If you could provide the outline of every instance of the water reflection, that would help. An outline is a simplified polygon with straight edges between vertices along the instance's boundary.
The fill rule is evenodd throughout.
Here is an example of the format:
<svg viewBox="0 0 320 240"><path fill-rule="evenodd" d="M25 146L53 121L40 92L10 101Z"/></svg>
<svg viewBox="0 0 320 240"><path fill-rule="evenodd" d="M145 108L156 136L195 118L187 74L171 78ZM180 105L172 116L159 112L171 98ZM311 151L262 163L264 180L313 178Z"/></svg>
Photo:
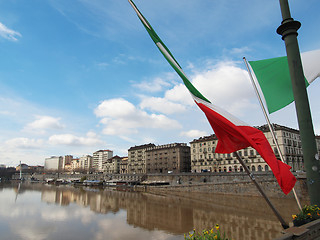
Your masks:
<svg viewBox="0 0 320 240"><path fill-rule="evenodd" d="M13 192L11 187L4 188L0 194L0 226L5 225L9 226L5 230L7 238L0 239L165 239L169 240L183 239L183 234L195 228L200 230L210 228L219 222L223 232L225 231L228 237L235 239L271 239L279 235L282 229L279 223L262 199L257 197L233 197L222 195L202 194L201 199L193 193L186 197L173 197L125 191L116 191L109 189L76 188L67 186L31 185L22 184L19 189L16 185ZM298 211L294 200L272 200L276 207L288 222L292 213ZM15 203L15 196L19 192L19 195ZM10 193L12 198L10 203Z"/></svg>

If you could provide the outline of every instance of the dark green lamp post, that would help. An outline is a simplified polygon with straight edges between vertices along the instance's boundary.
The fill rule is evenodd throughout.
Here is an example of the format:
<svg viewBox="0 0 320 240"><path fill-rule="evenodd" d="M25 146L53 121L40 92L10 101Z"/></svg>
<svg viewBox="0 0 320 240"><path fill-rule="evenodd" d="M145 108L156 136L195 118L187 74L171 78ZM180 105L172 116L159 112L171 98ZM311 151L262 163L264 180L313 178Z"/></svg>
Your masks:
<svg viewBox="0 0 320 240"><path fill-rule="evenodd" d="M288 0L279 0L280 4L283 21L277 30L277 33L281 35L285 43L289 68L296 110L302 145L304 164L307 176L308 193L309 193L311 204L315 204L320 205L320 163L317 150L309 103L305 83L299 48L297 38L297 31L301 26L300 22L296 21L291 17Z"/></svg>

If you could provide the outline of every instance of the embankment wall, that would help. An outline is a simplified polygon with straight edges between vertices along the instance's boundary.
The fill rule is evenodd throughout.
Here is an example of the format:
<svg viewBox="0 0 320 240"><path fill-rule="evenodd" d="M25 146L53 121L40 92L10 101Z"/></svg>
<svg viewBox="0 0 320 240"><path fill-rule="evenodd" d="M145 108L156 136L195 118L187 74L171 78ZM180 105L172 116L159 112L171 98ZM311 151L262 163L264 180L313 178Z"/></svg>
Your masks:
<svg viewBox="0 0 320 240"><path fill-rule="evenodd" d="M43 180L51 178L54 179L80 179L85 176L87 178L85 179L111 181L109 180L120 181L118 180L131 182L135 181L141 183L145 182L152 183L166 183L170 185L153 186L146 185L140 185L136 186L136 191L144 191L161 194L169 194L182 195L186 192L195 193L213 193L232 194L248 196L260 196L259 192L256 188L247 174L238 172L239 173L195 173L163 174L64 174L60 173L46 174L32 174L33 178ZM287 195L284 195L279 186L272 172L255 172L254 174L256 181L260 184L262 188L269 197L282 198L294 198L292 192ZM297 179L295 190L300 199L308 200L307 186L305 173L294 173ZM31 178L31 175L24 175L25 179Z"/></svg>

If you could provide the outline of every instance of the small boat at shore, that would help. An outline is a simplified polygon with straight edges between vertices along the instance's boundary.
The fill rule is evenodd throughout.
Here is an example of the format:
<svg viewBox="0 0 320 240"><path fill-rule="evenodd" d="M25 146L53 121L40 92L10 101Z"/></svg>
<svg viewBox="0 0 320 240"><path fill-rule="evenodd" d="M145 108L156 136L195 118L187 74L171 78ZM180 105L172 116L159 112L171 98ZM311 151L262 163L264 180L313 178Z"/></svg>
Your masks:
<svg viewBox="0 0 320 240"><path fill-rule="evenodd" d="M88 186L101 186L103 185L103 181L97 180L84 180L83 183L83 185Z"/></svg>

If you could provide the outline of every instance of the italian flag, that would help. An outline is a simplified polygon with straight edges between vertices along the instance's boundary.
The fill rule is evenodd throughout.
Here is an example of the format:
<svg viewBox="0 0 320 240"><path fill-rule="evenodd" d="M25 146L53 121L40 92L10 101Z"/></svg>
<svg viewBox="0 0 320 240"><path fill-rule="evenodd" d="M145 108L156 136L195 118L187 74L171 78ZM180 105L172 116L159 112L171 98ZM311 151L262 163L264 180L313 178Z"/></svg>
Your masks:
<svg viewBox="0 0 320 240"><path fill-rule="evenodd" d="M263 93L267 106L269 113L272 113L286 106L294 101L294 100L287 59L287 57L278 57L274 58L256 61L248 61L255 75L261 89ZM305 79L306 87L308 87L310 83L320 76L320 50L316 50L302 53L301 58Z"/></svg>
<svg viewBox="0 0 320 240"><path fill-rule="evenodd" d="M181 78L186 86L195 102L204 113L206 116L210 124L218 139L218 143L215 152L218 153L231 153L244 148L250 147L250 146L257 150L258 152L270 167L274 174L282 190L287 195L295 185L296 179L290 171L291 167L276 158L269 143L261 131L248 125L222 109L214 105L199 92L192 84L187 77L178 63L168 49L161 40L148 22L143 16L132 1L128 0L134 9L142 23L160 51Z"/></svg>

